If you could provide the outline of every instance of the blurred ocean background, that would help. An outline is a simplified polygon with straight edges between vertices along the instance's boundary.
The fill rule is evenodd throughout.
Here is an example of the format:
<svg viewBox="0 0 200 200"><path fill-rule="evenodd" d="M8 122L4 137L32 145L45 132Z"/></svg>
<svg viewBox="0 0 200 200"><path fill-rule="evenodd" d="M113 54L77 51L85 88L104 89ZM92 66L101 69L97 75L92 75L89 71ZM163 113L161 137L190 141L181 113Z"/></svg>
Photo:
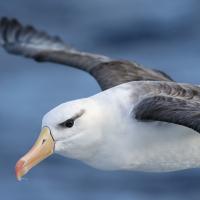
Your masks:
<svg viewBox="0 0 200 200"><path fill-rule="evenodd" d="M48 111L62 102L92 95L101 90L93 78L84 72L68 67L47 63L37 63L32 60L10 55L0 48L0 200L67 200L151 200L200 200L200 169L194 169L168 173L117 172L106 172L96 170L78 161L64 158L57 155L53 155L31 170L23 181L17 183L14 172L14 167L16 162L32 145L39 134L42 116ZM120 59L134 60L147 67L162 70L169 74L174 79L180 82L187 82L199 84L200 80L200 1L196 0L113 0L40 0L8 0L0 2L0 16L16 17L25 24L31 24L54 35L58 35L75 47L85 51L103 54Z"/></svg>

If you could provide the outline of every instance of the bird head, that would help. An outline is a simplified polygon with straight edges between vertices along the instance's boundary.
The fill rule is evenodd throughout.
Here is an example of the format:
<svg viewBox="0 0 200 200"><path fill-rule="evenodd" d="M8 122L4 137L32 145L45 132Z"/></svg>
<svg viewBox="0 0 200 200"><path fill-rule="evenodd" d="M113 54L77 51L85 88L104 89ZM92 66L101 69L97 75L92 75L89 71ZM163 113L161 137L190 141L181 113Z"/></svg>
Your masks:
<svg viewBox="0 0 200 200"><path fill-rule="evenodd" d="M86 160L90 158L95 151L97 144L101 142L102 135L101 124L103 116L102 113L102 109L99 109L99 105L93 99L89 98L77 100L62 104L56 107L47 113L43 118L42 123L42 127L41 132L37 140L29 152L24 155L16 164L16 176L19 181L30 169L49 156L54 153L58 153L67 157L73 158L81 160Z"/></svg>

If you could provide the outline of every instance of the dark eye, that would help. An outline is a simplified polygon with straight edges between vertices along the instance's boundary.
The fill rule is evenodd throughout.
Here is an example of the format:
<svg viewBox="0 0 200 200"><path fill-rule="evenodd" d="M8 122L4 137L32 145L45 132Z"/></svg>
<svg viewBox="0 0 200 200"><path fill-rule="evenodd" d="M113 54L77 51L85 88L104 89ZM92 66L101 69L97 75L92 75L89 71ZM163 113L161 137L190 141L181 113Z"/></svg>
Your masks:
<svg viewBox="0 0 200 200"><path fill-rule="evenodd" d="M69 128L73 127L74 123L74 120L73 119L70 119L66 120L63 124L63 126Z"/></svg>

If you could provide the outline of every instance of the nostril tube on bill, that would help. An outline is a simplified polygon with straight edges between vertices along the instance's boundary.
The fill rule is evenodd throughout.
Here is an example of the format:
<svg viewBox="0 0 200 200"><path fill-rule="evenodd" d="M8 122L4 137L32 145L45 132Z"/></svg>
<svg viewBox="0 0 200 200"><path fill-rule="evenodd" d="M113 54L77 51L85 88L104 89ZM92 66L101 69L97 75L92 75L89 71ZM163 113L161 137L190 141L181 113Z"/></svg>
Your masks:
<svg viewBox="0 0 200 200"><path fill-rule="evenodd" d="M46 141L46 139L43 139L42 142L43 145Z"/></svg>

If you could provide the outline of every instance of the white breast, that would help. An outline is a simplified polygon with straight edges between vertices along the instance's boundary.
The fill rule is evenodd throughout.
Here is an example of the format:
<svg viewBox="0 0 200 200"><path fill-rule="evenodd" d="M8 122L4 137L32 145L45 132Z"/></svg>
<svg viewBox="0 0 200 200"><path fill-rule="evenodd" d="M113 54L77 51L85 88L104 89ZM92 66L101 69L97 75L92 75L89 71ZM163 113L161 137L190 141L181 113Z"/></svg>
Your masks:
<svg viewBox="0 0 200 200"><path fill-rule="evenodd" d="M200 165L200 135L191 129L176 125L163 123L145 123L136 122L131 126L133 127L126 132L120 133L116 131L115 133L107 133L110 135L104 140L104 144L100 147L95 157L86 162L90 165L97 168L107 170L129 170L150 171L159 172L180 170L183 169L199 167Z"/></svg>
<svg viewBox="0 0 200 200"><path fill-rule="evenodd" d="M200 165L200 135L196 132L188 128L182 126L171 124L164 123L160 122L137 122L133 125L134 127L134 132L132 138L132 142L130 142L131 147L131 151L125 153L129 154L129 158L133 162L128 162L127 167L133 169L148 171L170 171L183 169L197 167Z"/></svg>

